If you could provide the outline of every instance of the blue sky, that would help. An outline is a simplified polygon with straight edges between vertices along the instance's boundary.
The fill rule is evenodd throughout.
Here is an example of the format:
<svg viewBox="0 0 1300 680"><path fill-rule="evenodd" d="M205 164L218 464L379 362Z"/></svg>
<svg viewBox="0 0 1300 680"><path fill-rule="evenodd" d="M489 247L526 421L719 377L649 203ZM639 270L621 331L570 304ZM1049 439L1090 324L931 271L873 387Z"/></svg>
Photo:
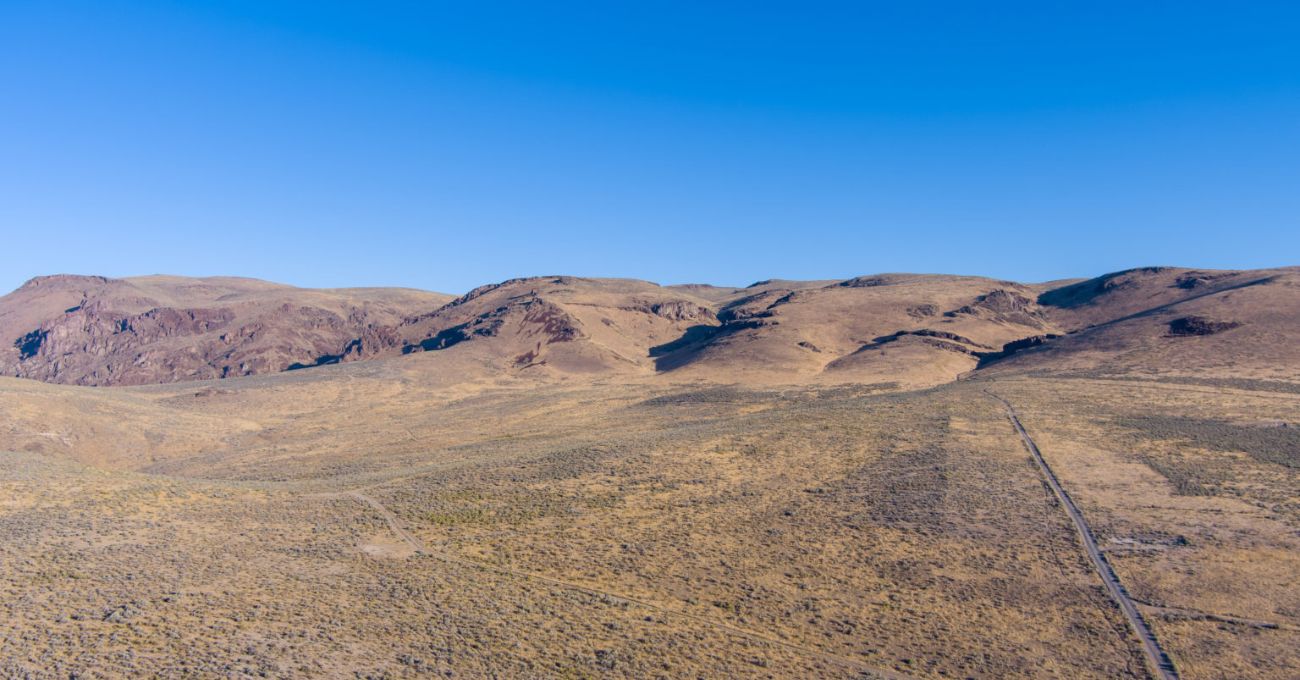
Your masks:
<svg viewBox="0 0 1300 680"><path fill-rule="evenodd" d="M1296 3L1094 2L687 3L51 2L0 0L0 289L46 273L245 275L310 286L401 285L453 292L513 276L556 273L741 284L764 278L829 278L884 271L965 273L1044 281L1150 264L1237 268L1300 264L1300 8Z"/></svg>

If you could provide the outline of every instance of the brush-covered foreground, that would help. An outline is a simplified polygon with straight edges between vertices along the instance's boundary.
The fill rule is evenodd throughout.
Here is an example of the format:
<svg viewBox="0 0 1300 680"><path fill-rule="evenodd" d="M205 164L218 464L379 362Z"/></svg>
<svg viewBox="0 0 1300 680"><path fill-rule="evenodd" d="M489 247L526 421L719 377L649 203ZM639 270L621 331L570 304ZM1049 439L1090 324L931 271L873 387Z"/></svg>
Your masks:
<svg viewBox="0 0 1300 680"><path fill-rule="evenodd" d="M889 384L748 387L642 379L457 383L441 378L435 354L252 378L105 390L0 379L0 476L0 677L749 677L1107 678L1148 676L1142 652L992 392L1010 401L1093 529L1106 555L1184 678L1300 677L1300 437L1300 395L1292 383L1074 375L978 377L922 391L902 392Z"/></svg>

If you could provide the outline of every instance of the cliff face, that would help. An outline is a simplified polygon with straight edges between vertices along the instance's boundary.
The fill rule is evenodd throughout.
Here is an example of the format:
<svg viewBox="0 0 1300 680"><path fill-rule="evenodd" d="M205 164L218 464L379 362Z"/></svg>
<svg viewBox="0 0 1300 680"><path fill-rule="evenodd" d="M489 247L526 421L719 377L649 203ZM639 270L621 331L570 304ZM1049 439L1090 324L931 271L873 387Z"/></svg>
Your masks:
<svg viewBox="0 0 1300 680"><path fill-rule="evenodd" d="M88 385L128 385L229 377L282 371L296 364L317 364L323 356L340 354L359 337L384 333L407 317L441 305L448 296L396 289L314 291L244 279L185 279L177 277L147 277L140 279L107 279L103 277L57 276L34 279L0 301L0 374L60 383Z"/></svg>

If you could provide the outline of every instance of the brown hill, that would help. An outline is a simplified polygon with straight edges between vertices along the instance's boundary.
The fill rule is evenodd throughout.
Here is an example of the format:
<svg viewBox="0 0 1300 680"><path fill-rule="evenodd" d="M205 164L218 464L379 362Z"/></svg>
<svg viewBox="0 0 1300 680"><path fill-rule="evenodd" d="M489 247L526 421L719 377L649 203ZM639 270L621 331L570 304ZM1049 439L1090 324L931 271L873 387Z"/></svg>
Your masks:
<svg viewBox="0 0 1300 680"><path fill-rule="evenodd" d="M1000 351L1006 343L1057 331L1034 302L1038 290L1023 285L972 277L912 275L881 275L834 282L763 281L741 289L699 285L663 287L643 281L558 276L517 279L482 287L439 309L358 339L341 359L351 361L425 352L436 353L444 369L474 379L497 374L671 374L674 378L742 382L860 381L926 385L949 381L977 366L981 354Z"/></svg>
<svg viewBox="0 0 1300 680"><path fill-rule="evenodd" d="M140 384L237 376L280 371L299 363L317 363L322 355L343 353L348 343L364 333L399 324L403 318L443 304L450 296L416 290L375 288L311 290L250 279L224 277L202 278L155 276L115 279L93 276L58 275L34 278L0 301L0 374L61 383L88 385Z"/></svg>
<svg viewBox="0 0 1300 680"><path fill-rule="evenodd" d="M894 382L911 386L946 382L975 367L983 354L999 352L1007 343L1060 332L1035 302L1038 288L976 277L888 274L837 281L762 281L742 289L692 285L663 287L642 281L557 276L517 279L482 287L440 309L410 319L383 335L371 334L351 344L344 361L427 352L437 353L445 371L465 373L465 379L525 372L538 375L591 374L668 374L678 379L779 383L818 380L837 382Z"/></svg>
<svg viewBox="0 0 1300 680"><path fill-rule="evenodd" d="M882 274L811 286L767 286L724 305L717 314L724 324L659 361L661 368L702 376L734 375L765 382L791 382L810 379L837 381L894 382L910 385L944 383L977 365L980 353L999 351L1006 342L1057 331L1035 303L1036 290L1020 284L974 277L895 274Z"/></svg>
<svg viewBox="0 0 1300 680"><path fill-rule="evenodd" d="M470 354L484 362L489 370L522 371L549 374L624 372L654 373L656 349L679 339L694 327L717 325L713 302L703 298L643 281L553 276L517 279L480 287L439 309L406 320L387 336L362 337L343 358L348 360L446 350L448 357L463 358Z"/></svg>
<svg viewBox="0 0 1300 680"><path fill-rule="evenodd" d="M1300 267L1241 271L1213 271L1166 267L1153 267L1114 273L1044 292L1037 300L1049 319L1069 334L996 361L987 361L981 372L1082 372L1106 374L1142 374L1191 377L1300 380Z"/></svg>

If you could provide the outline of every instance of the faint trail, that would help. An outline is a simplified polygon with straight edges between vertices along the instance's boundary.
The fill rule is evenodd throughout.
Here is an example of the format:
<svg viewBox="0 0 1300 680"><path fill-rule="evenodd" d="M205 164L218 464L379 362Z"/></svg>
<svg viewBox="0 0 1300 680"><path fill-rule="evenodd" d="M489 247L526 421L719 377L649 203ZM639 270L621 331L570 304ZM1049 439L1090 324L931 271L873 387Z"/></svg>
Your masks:
<svg viewBox="0 0 1300 680"><path fill-rule="evenodd" d="M1296 631L1300 629L1288 624L1250 619L1224 614L1219 614L1195 609L1166 605L1161 605L1134 598L1135 602L1150 610L1164 614L1189 619L1231 624L1269 630L1279 630Z"/></svg>
<svg viewBox="0 0 1300 680"><path fill-rule="evenodd" d="M416 554L428 554L427 549L419 539L407 531L401 524L399 519L379 501L370 496L354 491L346 494L370 506L383 517L391 530L411 547Z"/></svg>
<svg viewBox="0 0 1300 680"><path fill-rule="evenodd" d="M670 616L697 622L740 637L778 647L858 671L866 676L902 680L911 677L891 671L877 668L859 661L784 641L745 629L697 615L670 609L628 596L582 585L539 574L486 564L475 560L428 548L423 542L404 528L399 518L375 498L358 491L336 493L311 494L313 498L350 497L371 507L383 518L393 532L409 545L417 554L430 556L450 562L500 574L547 584L603 599L607 602L632 604Z"/></svg>
<svg viewBox="0 0 1300 680"><path fill-rule="evenodd" d="M1013 406L1008 401L985 389L987 394L1004 405L1008 418L1031 454L1044 477L1072 521L1091 561L1113 599L1120 608L1132 629L1140 640L1149 664L1156 677L1165 680L1177 680L1179 676L1170 658L1160 646L1155 636L1096 543L1095 536L1080 511L1063 488L1038 448L1021 423Z"/></svg>

